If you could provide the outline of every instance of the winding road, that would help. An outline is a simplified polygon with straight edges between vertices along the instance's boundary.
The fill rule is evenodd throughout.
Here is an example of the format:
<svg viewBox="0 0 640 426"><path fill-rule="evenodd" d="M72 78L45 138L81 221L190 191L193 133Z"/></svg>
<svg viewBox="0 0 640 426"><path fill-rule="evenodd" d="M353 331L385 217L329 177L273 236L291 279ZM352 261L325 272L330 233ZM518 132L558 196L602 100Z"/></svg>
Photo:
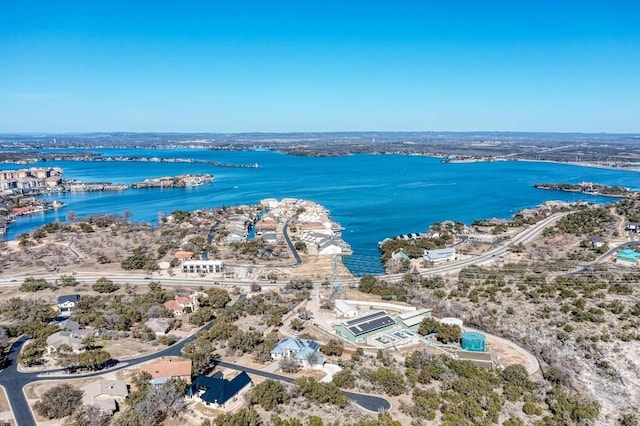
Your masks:
<svg viewBox="0 0 640 426"><path fill-rule="evenodd" d="M28 384L36 381L74 379L82 377L98 376L106 372L101 371L80 375L67 376L53 375L43 375L39 372L19 372L17 368L17 357L27 338L23 337L13 344L7 360L7 366L0 374L0 385L4 386L17 425L36 425L35 420L22 390ZM558 220L566 216L569 212L554 214L518 234L507 243L476 257L420 271L422 276L431 276L456 272L467 266L486 263L510 250L510 246L529 242ZM109 279L135 284L148 284L151 279L167 285L178 285L187 282L194 285L210 286L215 285L213 279L194 277L153 277L132 273L109 274ZM194 339L193 335L157 353L126 360L107 371L113 371L151 360L161 356L179 356L184 345ZM380 397L343 391L344 394L361 407L374 412L392 407L389 401ZM248 373L289 383L295 382L293 378L250 368L228 362L222 361L217 364L225 368L248 371ZM80 282L94 282L105 273L78 273L73 276ZM302 262L287 233L288 223L283 228L285 240L292 252L297 264ZM226 280L226 285L250 286L253 281L247 280ZM386 274L378 277L390 281L401 281L405 274ZM17 285L18 277L0 278L0 285ZM31 274L28 276L39 277L51 280L56 278L56 274L47 274L37 275ZM621 247L631 243L626 243L612 249L598 260L605 258ZM264 283L262 287L281 286L276 283Z"/></svg>
<svg viewBox="0 0 640 426"><path fill-rule="evenodd" d="M18 339L11 347L6 360L5 369L0 372L0 386L4 387L17 426L28 426L37 424L24 393L24 387L33 382L53 380L70 380L98 376L150 361L163 356L181 356L183 347L197 337L193 334L169 347L155 353L124 360L113 367L104 370L81 374L70 375L66 374L58 374L65 370L60 369L32 372L22 372L18 370L17 358L23 346L29 339L24 336ZM342 391L342 393L364 409L374 412L391 409L391 405L389 401L382 397ZM245 371L249 374L260 376L288 383L294 383L296 379L286 376L259 370L228 362L221 361L216 364L221 367L241 371ZM203 329L209 329L214 322L209 322Z"/></svg>

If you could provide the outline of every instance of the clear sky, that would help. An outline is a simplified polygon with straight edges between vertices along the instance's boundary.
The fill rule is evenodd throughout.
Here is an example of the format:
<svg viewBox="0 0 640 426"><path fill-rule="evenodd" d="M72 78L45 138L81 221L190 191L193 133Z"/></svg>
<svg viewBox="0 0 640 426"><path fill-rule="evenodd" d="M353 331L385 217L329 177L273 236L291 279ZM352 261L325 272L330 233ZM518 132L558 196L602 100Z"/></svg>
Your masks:
<svg viewBox="0 0 640 426"><path fill-rule="evenodd" d="M619 132L640 132L640 0L468 0L362 1L348 0L246 1L130 0L0 0L0 132L168 131L193 132L400 130L466 131L473 130Z"/></svg>

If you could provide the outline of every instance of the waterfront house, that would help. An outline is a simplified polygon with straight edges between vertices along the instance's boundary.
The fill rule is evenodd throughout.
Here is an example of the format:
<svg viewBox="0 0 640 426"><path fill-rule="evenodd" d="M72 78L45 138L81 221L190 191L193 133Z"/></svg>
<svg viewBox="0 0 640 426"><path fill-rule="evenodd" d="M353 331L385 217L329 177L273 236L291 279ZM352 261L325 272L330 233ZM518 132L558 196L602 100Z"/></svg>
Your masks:
<svg viewBox="0 0 640 426"><path fill-rule="evenodd" d="M70 295L62 295L57 298L57 305L59 309L61 316L67 317L71 315L72 310L77 304L80 300L80 295L76 294L72 294Z"/></svg>
<svg viewBox="0 0 640 426"><path fill-rule="evenodd" d="M226 243L230 243L243 242L246 240L246 235L243 233L236 232L232 231L224 238L224 242Z"/></svg>
<svg viewBox="0 0 640 426"><path fill-rule="evenodd" d="M96 407L101 415L110 415L117 411L119 403L123 403L128 395L127 383L116 380L106 380L102 379L90 383L80 388L83 393L82 400L83 405Z"/></svg>
<svg viewBox="0 0 640 426"><path fill-rule="evenodd" d="M254 228L256 237L266 233L275 233L277 229L277 222L274 220L266 220L262 220L257 222Z"/></svg>
<svg viewBox="0 0 640 426"><path fill-rule="evenodd" d="M140 371L148 373L151 377L150 383L155 384L161 384L173 378L177 378L185 380L187 383L191 383L192 362L190 359L173 356L169 356L167 357L162 357L140 367Z"/></svg>
<svg viewBox="0 0 640 426"><path fill-rule="evenodd" d="M270 353L273 360L292 359L296 361L301 368L310 369L321 369L324 364L324 357L320 349L319 343L313 340L297 338L282 338Z"/></svg>
<svg viewBox="0 0 640 426"><path fill-rule="evenodd" d="M400 248L400 249L392 253L391 258L392 260L399 261L410 261L410 259L408 255L404 252L403 248Z"/></svg>
<svg viewBox="0 0 640 426"><path fill-rule="evenodd" d="M328 239L318 244L318 254L322 255L326 255L342 254L342 248L340 244L336 241L332 239Z"/></svg>
<svg viewBox="0 0 640 426"><path fill-rule="evenodd" d="M264 233L260 236L265 243L270 245L274 245L278 243L278 239L276 233L274 232L266 232L268 233Z"/></svg>
<svg viewBox="0 0 640 426"><path fill-rule="evenodd" d="M187 399L198 401L209 407L226 411L234 406L233 402L237 401L238 395L253 385L252 381L245 371L243 371L231 380L224 379L220 372L211 377L203 376L197 377L189 387L186 394Z"/></svg>

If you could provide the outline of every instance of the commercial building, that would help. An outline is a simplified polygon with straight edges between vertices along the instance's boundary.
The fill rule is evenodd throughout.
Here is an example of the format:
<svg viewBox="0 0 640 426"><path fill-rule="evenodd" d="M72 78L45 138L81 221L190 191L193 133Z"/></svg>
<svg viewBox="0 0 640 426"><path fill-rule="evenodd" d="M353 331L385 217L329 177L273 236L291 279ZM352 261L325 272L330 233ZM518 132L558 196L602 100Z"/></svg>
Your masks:
<svg viewBox="0 0 640 426"><path fill-rule="evenodd" d="M431 309L424 308L413 311L407 311L398 315L396 318L396 323L406 329L413 331L417 331L420 325L424 318L430 318L432 313Z"/></svg>
<svg viewBox="0 0 640 426"><path fill-rule="evenodd" d="M455 248L443 248L445 249L425 250L423 258L428 261L435 263L440 263L457 260L457 254Z"/></svg>
<svg viewBox="0 0 640 426"><path fill-rule="evenodd" d="M187 260L182 263L182 273L216 273L222 272L224 265L222 260Z"/></svg>
<svg viewBox="0 0 640 426"><path fill-rule="evenodd" d="M389 316L385 311L377 311L376 312L365 314L350 320L335 324L333 327L337 334L346 339L355 343L362 342L366 342L367 338L378 333L389 330L397 325L395 320Z"/></svg>

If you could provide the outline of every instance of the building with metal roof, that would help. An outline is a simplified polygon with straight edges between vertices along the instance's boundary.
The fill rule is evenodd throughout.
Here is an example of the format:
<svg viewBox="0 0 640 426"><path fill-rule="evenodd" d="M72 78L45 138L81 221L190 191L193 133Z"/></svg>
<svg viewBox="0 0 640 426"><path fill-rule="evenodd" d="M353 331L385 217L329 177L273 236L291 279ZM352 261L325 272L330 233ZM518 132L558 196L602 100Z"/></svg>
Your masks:
<svg viewBox="0 0 640 426"><path fill-rule="evenodd" d="M455 248L443 248L445 249L425 250L423 258L428 261L436 263L440 263L449 261L453 261L457 259L457 254Z"/></svg>
<svg viewBox="0 0 640 426"><path fill-rule="evenodd" d="M406 329L413 331L417 331L420 325L424 318L431 317L432 311L431 309L424 308L416 310L410 311L399 314L396 318L396 323Z"/></svg>
<svg viewBox="0 0 640 426"><path fill-rule="evenodd" d="M324 361L324 357L320 350L320 346L318 342L312 340L297 338L289 338L288 337L280 340L271 352L271 357L273 360L288 359L293 359L303 368L322 368Z"/></svg>
<svg viewBox="0 0 640 426"><path fill-rule="evenodd" d="M337 323L333 327L337 334L350 341L355 343L360 342L366 342L367 338L374 334L386 331L396 326L396 321L384 311L376 311L376 312L365 314L350 320Z"/></svg>

